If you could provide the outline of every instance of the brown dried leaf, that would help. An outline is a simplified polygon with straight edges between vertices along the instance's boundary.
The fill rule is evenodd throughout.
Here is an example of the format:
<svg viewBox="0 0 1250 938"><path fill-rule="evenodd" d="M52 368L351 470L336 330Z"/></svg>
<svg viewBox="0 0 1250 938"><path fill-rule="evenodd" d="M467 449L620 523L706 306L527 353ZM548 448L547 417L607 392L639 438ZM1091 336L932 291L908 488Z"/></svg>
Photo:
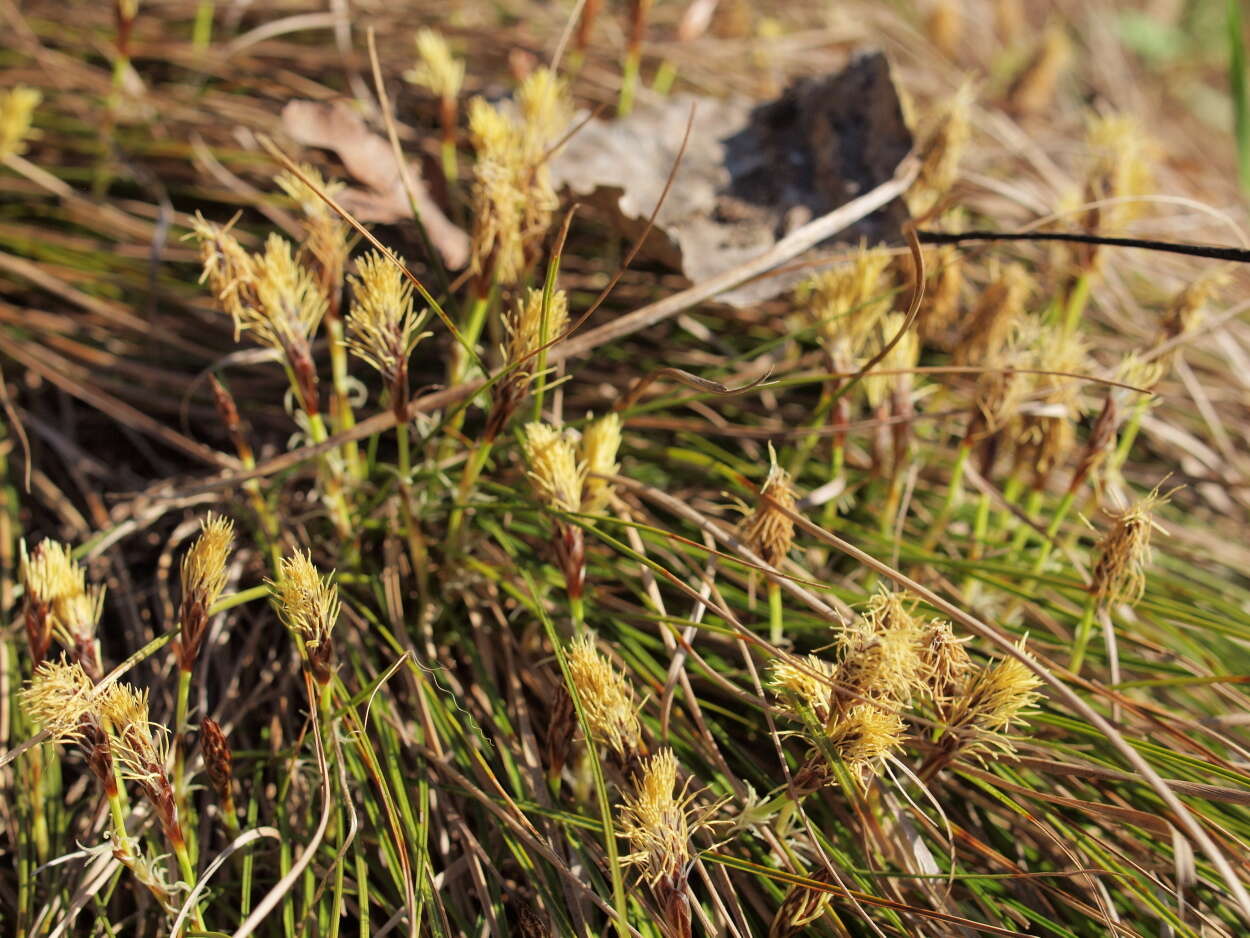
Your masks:
<svg viewBox="0 0 1250 938"><path fill-rule="evenodd" d="M283 128L289 136L301 145L331 150L338 156L347 172L362 185L344 189L336 200L359 221L391 224L412 219L411 207L389 142L382 136L371 132L349 103L344 101L322 102L297 100L287 103L282 112ZM409 176L413 183L413 194L421 220L432 242L449 268L460 269L467 263L469 255L469 236L448 219L429 195L422 181L420 165L409 162Z"/></svg>
<svg viewBox="0 0 1250 938"><path fill-rule="evenodd" d="M681 270L693 283L711 278L765 252L789 232L887 181L913 144L885 58L879 52L858 57L839 73L796 83L774 101L757 105L741 99L720 100L679 94L658 105L640 107L625 120L588 122L551 160L553 182L601 209L629 236L639 235L658 200L680 148L693 105L694 114L689 143L645 248L650 256ZM837 243L896 239L907 210L899 199L817 248ZM801 268L748 283L716 298L736 306L754 304L789 289L806 275Z"/></svg>

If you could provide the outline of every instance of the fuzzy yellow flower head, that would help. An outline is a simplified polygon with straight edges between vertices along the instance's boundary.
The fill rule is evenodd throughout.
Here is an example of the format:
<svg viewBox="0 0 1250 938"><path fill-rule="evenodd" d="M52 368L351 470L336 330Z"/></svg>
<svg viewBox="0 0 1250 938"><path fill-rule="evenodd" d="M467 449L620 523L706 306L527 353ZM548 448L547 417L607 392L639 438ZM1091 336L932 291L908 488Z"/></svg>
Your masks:
<svg viewBox="0 0 1250 938"><path fill-rule="evenodd" d="M859 704L852 707L828 729L827 740L842 761L862 780L896 748L902 744L904 724L899 715L871 704Z"/></svg>
<svg viewBox="0 0 1250 938"><path fill-rule="evenodd" d="M588 724L596 739L608 745L619 755L624 757L637 750L642 739L633 689L623 674L617 671L608 660L596 650L594 639L587 634L573 640L567 651L567 662L572 683L575 688Z"/></svg>
<svg viewBox="0 0 1250 938"><path fill-rule="evenodd" d="M180 570L181 583L184 599L190 596L207 610L217 602L226 585L227 565L234 535L234 526L232 521L222 516L209 513L201 522L201 533L183 558Z"/></svg>
<svg viewBox="0 0 1250 938"><path fill-rule="evenodd" d="M809 655L803 659L778 659L772 666L771 685L781 698L782 705L790 715L802 719L804 709L809 710L822 725L828 719L831 692L833 685L835 666L814 655Z"/></svg>
<svg viewBox="0 0 1250 938"><path fill-rule="evenodd" d="M38 90L20 84L0 93L0 160L12 155L20 155L25 150L24 143L30 134L33 115L43 97Z"/></svg>
<svg viewBox="0 0 1250 938"><path fill-rule="evenodd" d="M573 443L567 434L547 424L535 422L525 426L523 442L524 455L529 468L529 476L540 499L555 510L570 512L576 512L580 509L585 467L579 460Z"/></svg>
<svg viewBox="0 0 1250 938"><path fill-rule="evenodd" d="M619 414L612 412L588 425L583 434L581 451L586 473L581 506L583 512L596 514L605 510L610 502L612 487L611 481L602 477L616 474L621 469L616 460L621 442L621 420Z"/></svg>
<svg viewBox="0 0 1250 938"><path fill-rule="evenodd" d="M760 501L747 524L745 538L749 547L767 563L773 566L779 565L786 559L793 541L794 531L794 522L785 512L795 510L796 498L789 473L777 464L775 454L772 454L772 463L769 474L760 491Z"/></svg>
<svg viewBox="0 0 1250 938"><path fill-rule="evenodd" d="M376 251L372 251L356 261L356 274L348 278L353 291L353 299L347 322L349 347L360 358L376 370L391 386L406 380L408 359L418 342L429 334L419 332L422 317L414 311L413 288L400 269L396 260Z"/></svg>
<svg viewBox="0 0 1250 938"><path fill-rule="evenodd" d="M445 37L435 30L421 29L416 33L415 40L417 59L415 67L403 73L406 81L424 88L440 98L454 98L459 95L465 76L465 62L455 57Z"/></svg>
<svg viewBox="0 0 1250 938"><path fill-rule="evenodd" d="M23 709L38 729L48 731L53 740L59 742L77 741L80 737L80 724L83 717L96 703L95 685L79 663L69 663L63 658L59 661L45 661L38 666L27 685L19 694Z"/></svg>
<svg viewBox="0 0 1250 938"><path fill-rule="evenodd" d="M716 805L703 809L694 809L692 805L697 793L689 791L689 779L679 787L677 780L677 761L672 751L665 749L644 762L633 793L626 795L621 812L621 832L630 844L631 853L621 858L623 863L637 868L641 879L652 885L665 885L683 879L692 859L691 838L698 831L711 827L710 817L720 806Z"/></svg>
<svg viewBox="0 0 1250 938"><path fill-rule="evenodd" d="M337 587L333 585L332 574L323 577L311 559L311 553L297 551L281 561L281 580L267 582L276 601L279 614L287 628L299 635L310 650L329 642L340 612L340 605Z"/></svg>
<svg viewBox="0 0 1250 938"><path fill-rule="evenodd" d="M1150 539L1153 530L1164 531L1153 518L1154 509L1168 500L1169 495L1160 495L1157 488L1127 510L1115 516L1112 526L1098 545L1096 562L1093 570L1090 591L1104 603L1137 602L1144 592L1146 583L1145 570L1150 558Z"/></svg>

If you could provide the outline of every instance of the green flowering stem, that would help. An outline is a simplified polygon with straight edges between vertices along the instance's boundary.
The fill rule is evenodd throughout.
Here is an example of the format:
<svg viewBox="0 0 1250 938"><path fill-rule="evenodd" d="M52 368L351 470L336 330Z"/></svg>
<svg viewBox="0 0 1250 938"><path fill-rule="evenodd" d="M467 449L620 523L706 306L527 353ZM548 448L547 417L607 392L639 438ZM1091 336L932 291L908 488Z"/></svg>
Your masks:
<svg viewBox="0 0 1250 938"><path fill-rule="evenodd" d="M340 316L326 316L332 374L334 419L336 432L343 432L355 426L354 414L351 407L348 386L348 356L343 322ZM355 440L343 444L342 451L348 472L354 477L363 478L363 466Z"/></svg>
<svg viewBox="0 0 1250 938"><path fill-rule="evenodd" d="M922 544L922 552L929 552L933 550L951 518L963 492L962 483L971 450L971 444L966 440L960 444L951 473L943 503L932 523L928 534Z"/></svg>
<svg viewBox="0 0 1250 938"><path fill-rule="evenodd" d="M186 759L186 736L188 729L188 719L189 697L193 674L191 670L184 670L179 668L173 736L174 759L173 782L176 806L180 818L184 819L184 828L189 834L193 829L193 815L187 794Z"/></svg>
<svg viewBox="0 0 1250 938"><path fill-rule="evenodd" d="M779 646L784 638L783 604L780 586L777 582L770 580L768 584L769 619L770 625L770 641L775 646Z"/></svg>
<svg viewBox="0 0 1250 938"><path fill-rule="evenodd" d="M1098 601L1097 597L1091 594L1087 602L1081 619L1074 634L1072 653L1069 668L1073 674L1079 674L1090 638L1097 609Z"/></svg>

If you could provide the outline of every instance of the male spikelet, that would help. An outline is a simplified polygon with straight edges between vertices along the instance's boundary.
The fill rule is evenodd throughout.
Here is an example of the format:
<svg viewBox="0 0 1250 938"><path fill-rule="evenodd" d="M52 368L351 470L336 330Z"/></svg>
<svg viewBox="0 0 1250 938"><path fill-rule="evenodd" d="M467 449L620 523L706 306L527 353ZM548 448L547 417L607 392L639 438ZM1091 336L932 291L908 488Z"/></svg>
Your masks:
<svg viewBox="0 0 1250 938"><path fill-rule="evenodd" d="M439 99L439 116L444 145L454 141L457 118L457 102L465 79L465 61L455 57L445 37L433 29L421 29L416 33L415 40L417 60L415 66L405 72L403 77L408 81L427 90Z"/></svg>
<svg viewBox="0 0 1250 938"><path fill-rule="evenodd" d="M902 743L905 726L899 714L871 704L857 704L833 721L826 731L826 743L851 772L852 777L864 783L872 776L881 762Z"/></svg>
<svg viewBox="0 0 1250 938"><path fill-rule="evenodd" d="M522 403L537 373L540 350L564 333L568 325L568 309L567 296L563 290L553 291L549 303L544 303L544 291L527 287L525 294L504 317L506 340L503 347L503 374L492 386L492 409L485 433L486 440L495 439Z"/></svg>
<svg viewBox="0 0 1250 938"><path fill-rule="evenodd" d="M275 177L275 183L291 198L299 204L307 225L307 234L302 247L312 259L317 283L326 301L326 313L334 320L340 315L343 275L349 251L348 239L350 228L318 193L323 193L333 198L345 187L341 181L327 181L318 169L309 164L301 164L299 175L285 169Z"/></svg>
<svg viewBox="0 0 1250 938"><path fill-rule="evenodd" d="M770 685L778 695L783 709L793 718L802 720L809 712L819 725L824 725L830 716L830 703L835 671L835 665L814 655L809 655L801 659L779 659L773 664Z"/></svg>
<svg viewBox="0 0 1250 938"><path fill-rule="evenodd" d="M751 550L770 565L777 566L785 560L793 543L794 533L794 522L786 512L794 512L796 505L796 497L789 473L776 462L775 454L770 452L772 466L761 490L756 509L747 521L744 539Z"/></svg>
<svg viewBox="0 0 1250 938"><path fill-rule="evenodd" d="M416 345L431 333L419 332L423 316L414 312L413 288L401 271L396 260L374 250L356 261L356 272L348 278L354 294L347 321L347 345L355 355L379 373L386 385L397 421L405 423L409 420L408 379L409 359Z"/></svg>
<svg viewBox="0 0 1250 938"><path fill-rule="evenodd" d="M1042 699L1037 690L1042 683L1029 667L1015 657L1004 657L980 669L969 680L967 685L951 704L947 726L934 757L941 767L960 753L982 757L989 749L1009 753L1014 750L1006 734ZM927 766L930 776L935 768ZM1018 647L1023 650L1023 639Z"/></svg>
<svg viewBox="0 0 1250 938"><path fill-rule="evenodd" d="M1167 533L1153 518L1154 511L1169 499L1170 493L1161 495L1157 487L1128 509L1113 516L1113 523L1097 547L1097 558L1092 573L1090 592L1101 604L1136 603L1144 593L1146 582L1145 571L1150 559L1150 542L1152 530Z"/></svg>
<svg viewBox="0 0 1250 938"><path fill-rule="evenodd" d="M956 365L984 365L989 357L1005 346L1013 331L1020 326L1027 300L1034 289L1034 280L1030 273L1020 265L1012 264L998 272L981 292L975 305L968 316L968 322L953 353L952 360Z"/></svg>
<svg viewBox="0 0 1250 938"><path fill-rule="evenodd" d="M277 581L267 580L280 618L291 633L299 637L309 672L323 688L328 685L333 675L334 655L332 633L339 617L340 605L337 587L333 584L332 573L323 577L311 559L311 552L296 551L281 562L281 578Z"/></svg>
<svg viewBox="0 0 1250 938"><path fill-rule="evenodd" d="M32 661L37 666L47 655L55 630L54 607L57 600L72 593L77 587L76 565L67 546L53 540L45 540L28 553L25 543L21 543L21 556L19 570L24 589L23 619Z"/></svg>
<svg viewBox="0 0 1250 938"><path fill-rule="evenodd" d="M212 608L220 597L226 585L227 565L234 535L233 521L211 513L201 521L201 533L183 558L180 570L182 594L178 616L180 635L177 647L180 670L191 671L200 651Z"/></svg>
<svg viewBox="0 0 1250 938"><path fill-rule="evenodd" d="M179 819L174 790L165 767L168 761L169 739L167 729L149 718L148 691L139 691L127 684L119 683L108 687L101 699L100 716L110 738L113 754L123 777L138 784L152 806L166 838L181 860L186 854L185 836Z"/></svg>
<svg viewBox="0 0 1250 938"><path fill-rule="evenodd" d="M660 907L662 929L668 938L687 938L690 934L690 911L687 895L687 876L694 857L691 840L698 832L713 827L712 817L720 803L701 809L693 807L698 792L691 792L689 779L679 786L677 761L671 750L665 749L644 762L632 793L625 796L619 821L621 834L629 844L631 852L621 858L623 864L636 868L641 879L649 885Z"/></svg>
<svg viewBox="0 0 1250 938"><path fill-rule="evenodd" d="M1072 58L1072 44L1063 28L1056 25L1047 29L1035 51L1012 83L1007 94L1007 107L1012 113L1023 116L1037 114L1049 107L1053 99L1058 82L1067 69Z"/></svg>
<svg viewBox="0 0 1250 938"><path fill-rule="evenodd" d="M35 111L42 99L42 94L36 89L20 84L0 93L0 161L10 156L17 156L25 152L25 142L30 135L33 116Z"/></svg>
<svg viewBox="0 0 1250 938"><path fill-rule="evenodd" d="M577 692L581 707L592 734L597 741L607 745L626 763L637 752L641 744L641 727L638 719L634 691L625 676L614 668L609 660L597 651L593 637L587 633L572 640L567 651L567 662L571 681Z"/></svg>
<svg viewBox="0 0 1250 938"><path fill-rule="evenodd" d="M580 510L586 468L568 434L542 422L532 422L524 428L522 444L529 477L539 499L556 512L576 512ZM580 600L584 588L585 568L584 533L582 529L557 515L554 519L555 535L552 545L565 579L570 598Z"/></svg>
<svg viewBox="0 0 1250 938"><path fill-rule="evenodd" d="M842 629L836 640L840 661L834 674L833 717L862 702L875 702L887 709L895 709L909 702L913 694L924 687L922 667L922 630L920 624L906 608L902 593L881 593L873 597L863 615Z"/></svg>
<svg viewBox="0 0 1250 938"><path fill-rule="evenodd" d="M620 468L617 458L621 441L621 420L618 413L611 412L598 420L591 422L583 432L581 444L581 458L586 470L583 488L581 509L583 513L596 514L603 512L609 505L612 495L612 483L605 477L616 474Z"/></svg>
<svg viewBox="0 0 1250 938"><path fill-rule="evenodd" d="M921 167L915 181L907 194L908 207L914 217L924 216L931 212L947 194L958 178L959 164L970 137L969 118L973 96L971 84L964 84L946 104L934 128L920 150Z"/></svg>

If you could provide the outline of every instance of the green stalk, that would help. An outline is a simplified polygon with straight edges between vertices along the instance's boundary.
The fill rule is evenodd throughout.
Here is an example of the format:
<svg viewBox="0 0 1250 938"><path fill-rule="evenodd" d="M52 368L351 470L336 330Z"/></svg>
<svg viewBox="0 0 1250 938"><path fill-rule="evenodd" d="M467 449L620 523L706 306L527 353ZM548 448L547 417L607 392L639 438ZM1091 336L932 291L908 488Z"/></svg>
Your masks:
<svg viewBox="0 0 1250 938"><path fill-rule="evenodd" d="M177 841L173 846L182 877L188 888L194 888L197 881L196 875L185 841ZM192 909L191 916L195 929L201 932L207 931L200 907L197 902Z"/></svg>
<svg viewBox="0 0 1250 938"><path fill-rule="evenodd" d="M351 408L348 387L348 357L343 322L340 316L326 316L333 385L333 406L336 432L341 432L352 428L355 424L354 415ZM342 450L348 471L355 478L363 478L363 470L356 441L343 444Z"/></svg>
<svg viewBox="0 0 1250 938"><path fill-rule="evenodd" d="M493 448L493 443L483 442L476 447L464 466L453 507L449 519L447 537L448 556L453 557L458 553L461 546L463 522L469 498Z"/></svg>
<svg viewBox="0 0 1250 938"><path fill-rule="evenodd" d="M1017 528L1011 546L1012 555L1018 554L1026 545L1034 532L1031 526L1022 522ZM1029 493L1024 510L1027 519L1031 520L1039 513L1043 496L1041 489L1033 489Z"/></svg>
<svg viewBox="0 0 1250 938"><path fill-rule="evenodd" d="M1046 536L1032 570L1032 574L1040 574L1044 568L1053 549L1054 542L1063 523L1074 501L1075 491L1069 490L1064 494L1046 531Z"/></svg>
<svg viewBox="0 0 1250 938"><path fill-rule="evenodd" d="M962 494L962 481L971 451L971 445L965 441L959 447L942 506L931 525L929 533L922 544L922 551L927 553L933 550L946 527Z"/></svg>
<svg viewBox="0 0 1250 938"><path fill-rule="evenodd" d="M768 584L769 617L770 625L770 641L775 646L779 646L784 638L783 603L779 584L770 580Z"/></svg>
<svg viewBox="0 0 1250 938"><path fill-rule="evenodd" d="M641 65L641 49L634 48L629 50L625 58L623 66L622 84L618 100L618 117L624 117L631 113L635 100Z"/></svg>
<svg viewBox="0 0 1250 938"><path fill-rule="evenodd" d="M215 9L215 0L201 0L197 6L192 35L192 48L198 52L206 51L211 42Z"/></svg>
<svg viewBox="0 0 1250 938"><path fill-rule="evenodd" d="M449 183L454 183L458 178L458 166L455 140L444 139L441 144L441 157L442 167L445 179Z"/></svg>
<svg viewBox="0 0 1250 938"><path fill-rule="evenodd" d="M677 76L677 68L670 60L666 59L660 63L652 82L652 89L658 94L667 96L671 91Z"/></svg>
<svg viewBox="0 0 1250 938"><path fill-rule="evenodd" d="M327 460L323 459L322 463L324 478L325 491L332 518L341 537L350 543L353 539L353 526L350 512L343 491L341 481ZM309 413L310 437L314 443L323 443L328 437L326 427L319 412Z"/></svg>
<svg viewBox="0 0 1250 938"><path fill-rule="evenodd" d="M192 671L180 669L177 688L174 733L174 767L173 780L176 808L187 832L191 831L194 823L193 816L187 795L186 762L186 737L188 725L188 714L189 696L192 680Z"/></svg>
<svg viewBox="0 0 1250 938"><path fill-rule="evenodd" d="M979 560L987 534L991 507L990 495L983 492L979 498L973 528L971 548L968 553L968 560L973 561ZM961 592L970 601L976 586L976 581L970 571L965 577L962 583Z"/></svg>
<svg viewBox="0 0 1250 938"><path fill-rule="evenodd" d="M1072 653L1069 668L1074 674L1079 674L1091 634L1098 603L1097 597L1091 594L1087 601L1082 617L1075 632Z"/></svg>
<svg viewBox="0 0 1250 938"><path fill-rule="evenodd" d="M1064 329L1065 335L1072 336L1078 331L1088 300L1092 284L1092 278L1090 272L1083 272L1077 277L1067 301L1064 312Z"/></svg>
<svg viewBox="0 0 1250 938"><path fill-rule="evenodd" d="M1145 415L1150 408L1151 397L1145 394L1137 402L1123 428L1117 447L1109 461L1108 471L1113 477L1126 462L1134 444Z"/></svg>

